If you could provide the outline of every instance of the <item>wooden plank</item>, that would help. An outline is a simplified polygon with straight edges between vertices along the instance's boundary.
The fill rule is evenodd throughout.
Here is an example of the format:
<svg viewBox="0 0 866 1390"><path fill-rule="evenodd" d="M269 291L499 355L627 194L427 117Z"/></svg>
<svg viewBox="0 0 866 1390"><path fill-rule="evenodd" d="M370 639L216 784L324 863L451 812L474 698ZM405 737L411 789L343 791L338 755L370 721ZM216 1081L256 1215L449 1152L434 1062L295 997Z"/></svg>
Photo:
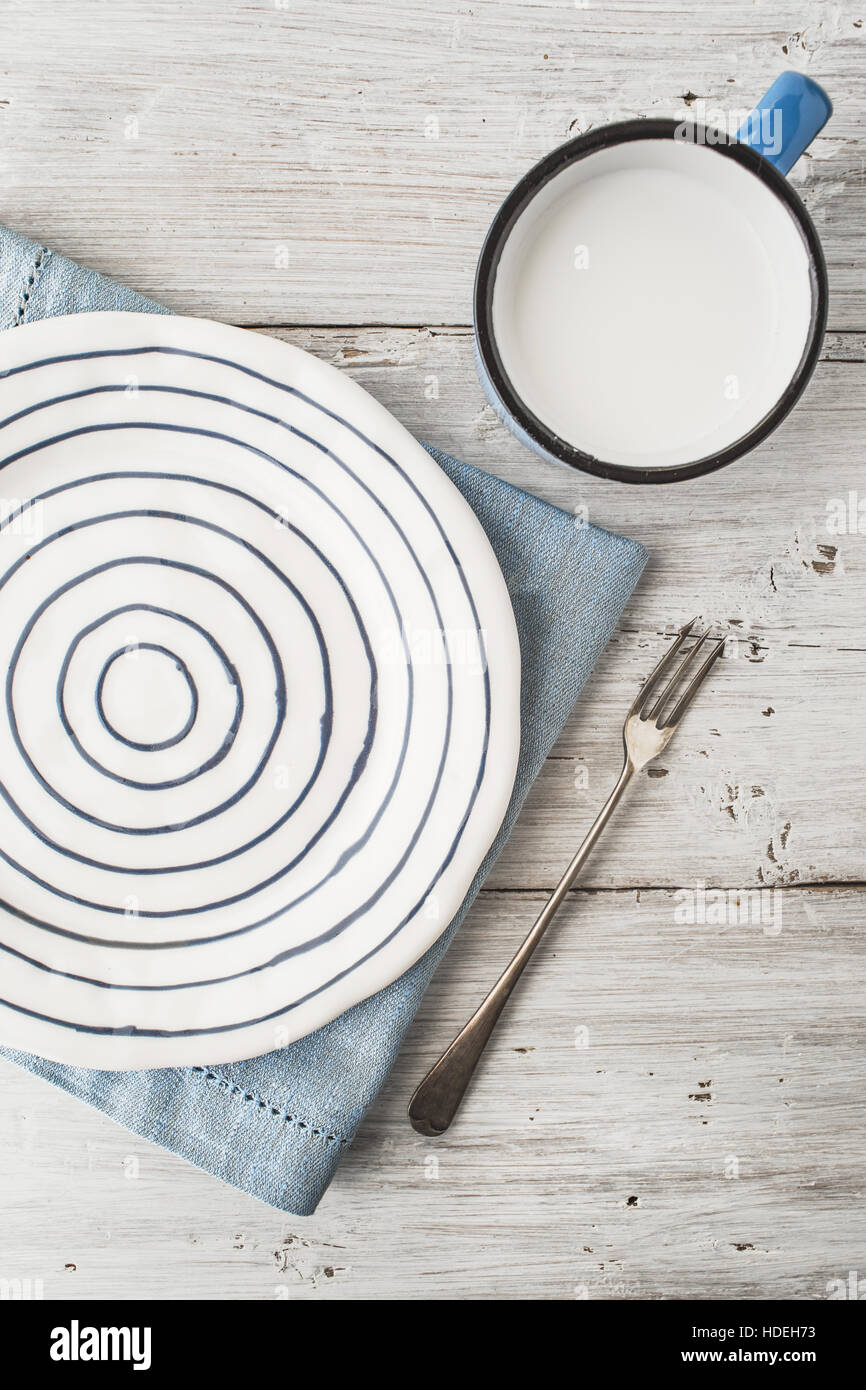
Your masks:
<svg viewBox="0 0 866 1390"><path fill-rule="evenodd" d="M866 84L861 10L852 2L728 0L722 5L606 3L602 6L547 0L520 3L450 0L356 0L338 7L312 0L217 0L199 8L166 0L115 0L107 23L104 6L89 0L67 0L38 26L26 5L6 3L0 22L0 131L4 221L187 312L247 323L468 323L474 263L492 214L513 183L548 150L592 126L633 116L702 116L729 129L783 68L798 68L825 82L837 106L832 122L792 173L824 239L831 275L833 328L866 328L866 274L859 246L866 205L859 121Z"/></svg>
<svg viewBox="0 0 866 1390"><path fill-rule="evenodd" d="M513 838L425 1000L395 1072L315 1219L284 1217L203 1175L16 1069L0 1063L0 1278L40 1279L45 1296L226 1299L819 1298L862 1263L863 836L866 814L859 712L866 659L863 456L866 275L860 250L866 202L861 124L866 85L861 14L851 0L722 4L475 0L358 0L338 8L321 0L214 0L206 7L120 1L68 0L42 25L19 0L0 13L0 154L5 222L186 312L270 328L352 373L417 435L593 521L645 541L652 556L644 579L530 799ZM514 441L485 402L473 371L469 324L472 274L483 234L500 199L533 162L569 136L622 116L687 114L726 122L747 109L783 66L824 81L837 106L832 122L791 175L819 226L831 273L831 329L817 374L802 403L772 440L730 470L675 488L621 488L541 463ZM621 810L507 1016L459 1125L435 1146L413 1135L403 1113L411 1088L471 1010L527 926L617 772L622 708L677 623L699 611L737 634L668 756ZM747 923L702 888L729 887L767 920Z"/></svg>
<svg viewBox="0 0 866 1390"><path fill-rule="evenodd" d="M555 751L490 882L498 888L551 886L618 773L623 711L677 625L699 612L730 630L729 658L718 667L665 760L619 815L585 873L588 886L668 885L697 880L736 886L763 882L860 880L863 876L862 829L866 824L866 795L860 755L859 694L866 676L866 622L861 601L866 564L866 494L858 484L860 445L866 433L866 396L859 334L833 337L805 398L775 439L719 474L672 488L623 488L540 462L511 436L484 401L472 365L471 334L464 330L338 329L280 330L280 335L348 371L416 434L569 510L644 541L652 557L646 574Z"/></svg>
<svg viewBox="0 0 866 1390"><path fill-rule="evenodd" d="M430 989L393 1076L315 1218L285 1217L205 1176L5 1063L0 1065L0 1190L7 1194L0 1275L43 1280L44 1297L263 1299L483 1299L824 1298L830 1281L862 1268L863 994L866 977L863 891L787 889L766 897L767 928L732 919L713 925L676 921L682 898L667 891L575 894L508 1011L460 1119L443 1139L427 1142L409 1129L404 1109L411 1088L480 997L542 900L533 894L485 893Z"/></svg>

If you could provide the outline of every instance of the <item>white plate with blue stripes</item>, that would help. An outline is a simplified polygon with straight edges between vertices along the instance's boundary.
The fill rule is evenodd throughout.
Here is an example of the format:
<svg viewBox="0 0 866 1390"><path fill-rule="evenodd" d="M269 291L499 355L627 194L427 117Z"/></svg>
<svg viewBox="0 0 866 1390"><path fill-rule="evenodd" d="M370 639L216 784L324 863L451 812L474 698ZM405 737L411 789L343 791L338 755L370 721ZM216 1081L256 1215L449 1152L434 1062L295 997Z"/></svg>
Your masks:
<svg viewBox="0 0 866 1390"><path fill-rule="evenodd" d="M178 316L101 313L50 319L0 336L0 667L5 683L0 722L0 1042L64 1062L109 1070L199 1064L257 1056L301 1037L398 978L435 941L457 911L503 819L512 791L519 745L519 645L506 585L484 532L464 499L416 441L356 383L302 351L252 332Z"/></svg>

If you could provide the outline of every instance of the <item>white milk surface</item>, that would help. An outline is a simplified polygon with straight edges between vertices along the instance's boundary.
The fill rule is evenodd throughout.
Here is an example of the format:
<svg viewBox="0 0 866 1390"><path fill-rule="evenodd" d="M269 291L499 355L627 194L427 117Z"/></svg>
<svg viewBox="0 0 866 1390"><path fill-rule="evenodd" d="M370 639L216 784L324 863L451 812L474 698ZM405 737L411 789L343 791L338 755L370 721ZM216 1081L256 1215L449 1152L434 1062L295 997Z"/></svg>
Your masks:
<svg viewBox="0 0 866 1390"><path fill-rule="evenodd" d="M714 454L747 433L774 406L796 370L807 338L812 300L807 252L798 229L782 202L750 172L712 148L663 138L619 145L582 159L551 180L516 221L503 250L494 285L493 325L505 369L524 402L556 435L587 453L611 463L641 467L670 467Z"/></svg>

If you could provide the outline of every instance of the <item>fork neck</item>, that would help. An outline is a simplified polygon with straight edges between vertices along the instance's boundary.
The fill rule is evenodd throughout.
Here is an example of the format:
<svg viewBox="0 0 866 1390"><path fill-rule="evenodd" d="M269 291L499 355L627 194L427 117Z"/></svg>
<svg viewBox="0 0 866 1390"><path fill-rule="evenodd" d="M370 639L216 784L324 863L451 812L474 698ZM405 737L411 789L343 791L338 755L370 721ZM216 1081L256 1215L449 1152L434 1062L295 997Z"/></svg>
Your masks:
<svg viewBox="0 0 866 1390"><path fill-rule="evenodd" d="M636 772L636 768L629 754L626 752L619 777L608 798L602 807L584 842L588 850L602 831Z"/></svg>
<svg viewBox="0 0 866 1390"><path fill-rule="evenodd" d="M626 754L619 778L569 865L548 906L555 910L562 898L569 889L592 850L633 777L636 770L628 754Z"/></svg>

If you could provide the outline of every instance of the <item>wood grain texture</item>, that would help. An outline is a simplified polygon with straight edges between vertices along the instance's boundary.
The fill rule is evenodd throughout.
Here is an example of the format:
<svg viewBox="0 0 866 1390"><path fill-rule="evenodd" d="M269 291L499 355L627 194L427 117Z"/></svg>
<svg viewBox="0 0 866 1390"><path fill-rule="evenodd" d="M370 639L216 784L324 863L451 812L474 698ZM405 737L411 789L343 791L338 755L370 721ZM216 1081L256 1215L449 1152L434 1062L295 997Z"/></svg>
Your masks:
<svg viewBox="0 0 866 1390"><path fill-rule="evenodd" d="M836 115L793 174L824 238L831 275L831 327L862 328L866 322L866 277L858 234L866 215L863 151L857 132L866 84L861 8L851 0L723 0L719 4L610 2L459 0L257 0L185 0L67 0L51 7L7 0L0 23L3 220L185 312L248 323L468 323L473 268L486 227L508 189L542 154L593 125L635 116L733 115L747 113L782 68L795 67L825 81L836 102Z"/></svg>
<svg viewBox="0 0 866 1390"><path fill-rule="evenodd" d="M4 1064L0 1068L5 1121L0 1180L12 1208L4 1218L4 1267L22 1278L42 1279L45 1296L280 1299L825 1298L828 1281L862 1266L862 1003L866 974L862 895L856 891L781 889L766 901L769 926L679 924L677 895L665 891L574 894L508 1014L454 1129L437 1142L417 1137L405 1122L406 1095L489 983L492 960L504 958L540 905L541 895L485 892L431 988L393 1076L315 1218L288 1218L240 1195Z"/></svg>
<svg viewBox="0 0 866 1390"><path fill-rule="evenodd" d="M429 993L394 1073L315 1218L287 1218L197 1172L11 1066L0 1064L0 1278L41 1280L45 1298L468 1299L825 1298L828 1281L866 1268L863 1204L864 792L866 323L863 13L854 3L611 4L298 0L285 3L72 0L39 8L9 1L0 16L1 220L184 311L266 328L351 373L417 435L596 523L641 538L652 552L646 575L527 804L517 829ZM731 469L677 488L628 488L543 465L513 440L484 401L473 368L468 306L476 252L499 199L534 160L571 135L620 116L745 111L784 65L824 80L836 103L834 119L793 174L825 242L831 278L831 331L805 399L773 439ZM481 996L536 912L618 772L621 714L673 628L695 612L730 626L730 647L670 751L620 811L508 1013L457 1126L435 1145L413 1134L404 1117L408 1093Z"/></svg>
<svg viewBox="0 0 866 1390"><path fill-rule="evenodd" d="M778 882L859 881L864 877L860 836L839 823L839 808L844 805L852 827L866 824L859 698L866 673L866 620L862 600L866 567L863 534L837 534L841 523L859 525L859 501L866 533L866 490L858 490L859 452L866 433L863 369L831 340L802 405L770 442L732 468L675 488L626 488L540 463L501 426L475 380L469 331L375 329L278 331L284 337L347 370L422 438L584 517L643 540L651 562L619 630L601 659L490 881L494 887L521 888L531 864L532 886L552 886L620 769L622 713L675 627L697 612L730 628L729 659L720 664L676 743L650 780L619 814L584 873L588 886L676 885L700 879L731 886Z"/></svg>

